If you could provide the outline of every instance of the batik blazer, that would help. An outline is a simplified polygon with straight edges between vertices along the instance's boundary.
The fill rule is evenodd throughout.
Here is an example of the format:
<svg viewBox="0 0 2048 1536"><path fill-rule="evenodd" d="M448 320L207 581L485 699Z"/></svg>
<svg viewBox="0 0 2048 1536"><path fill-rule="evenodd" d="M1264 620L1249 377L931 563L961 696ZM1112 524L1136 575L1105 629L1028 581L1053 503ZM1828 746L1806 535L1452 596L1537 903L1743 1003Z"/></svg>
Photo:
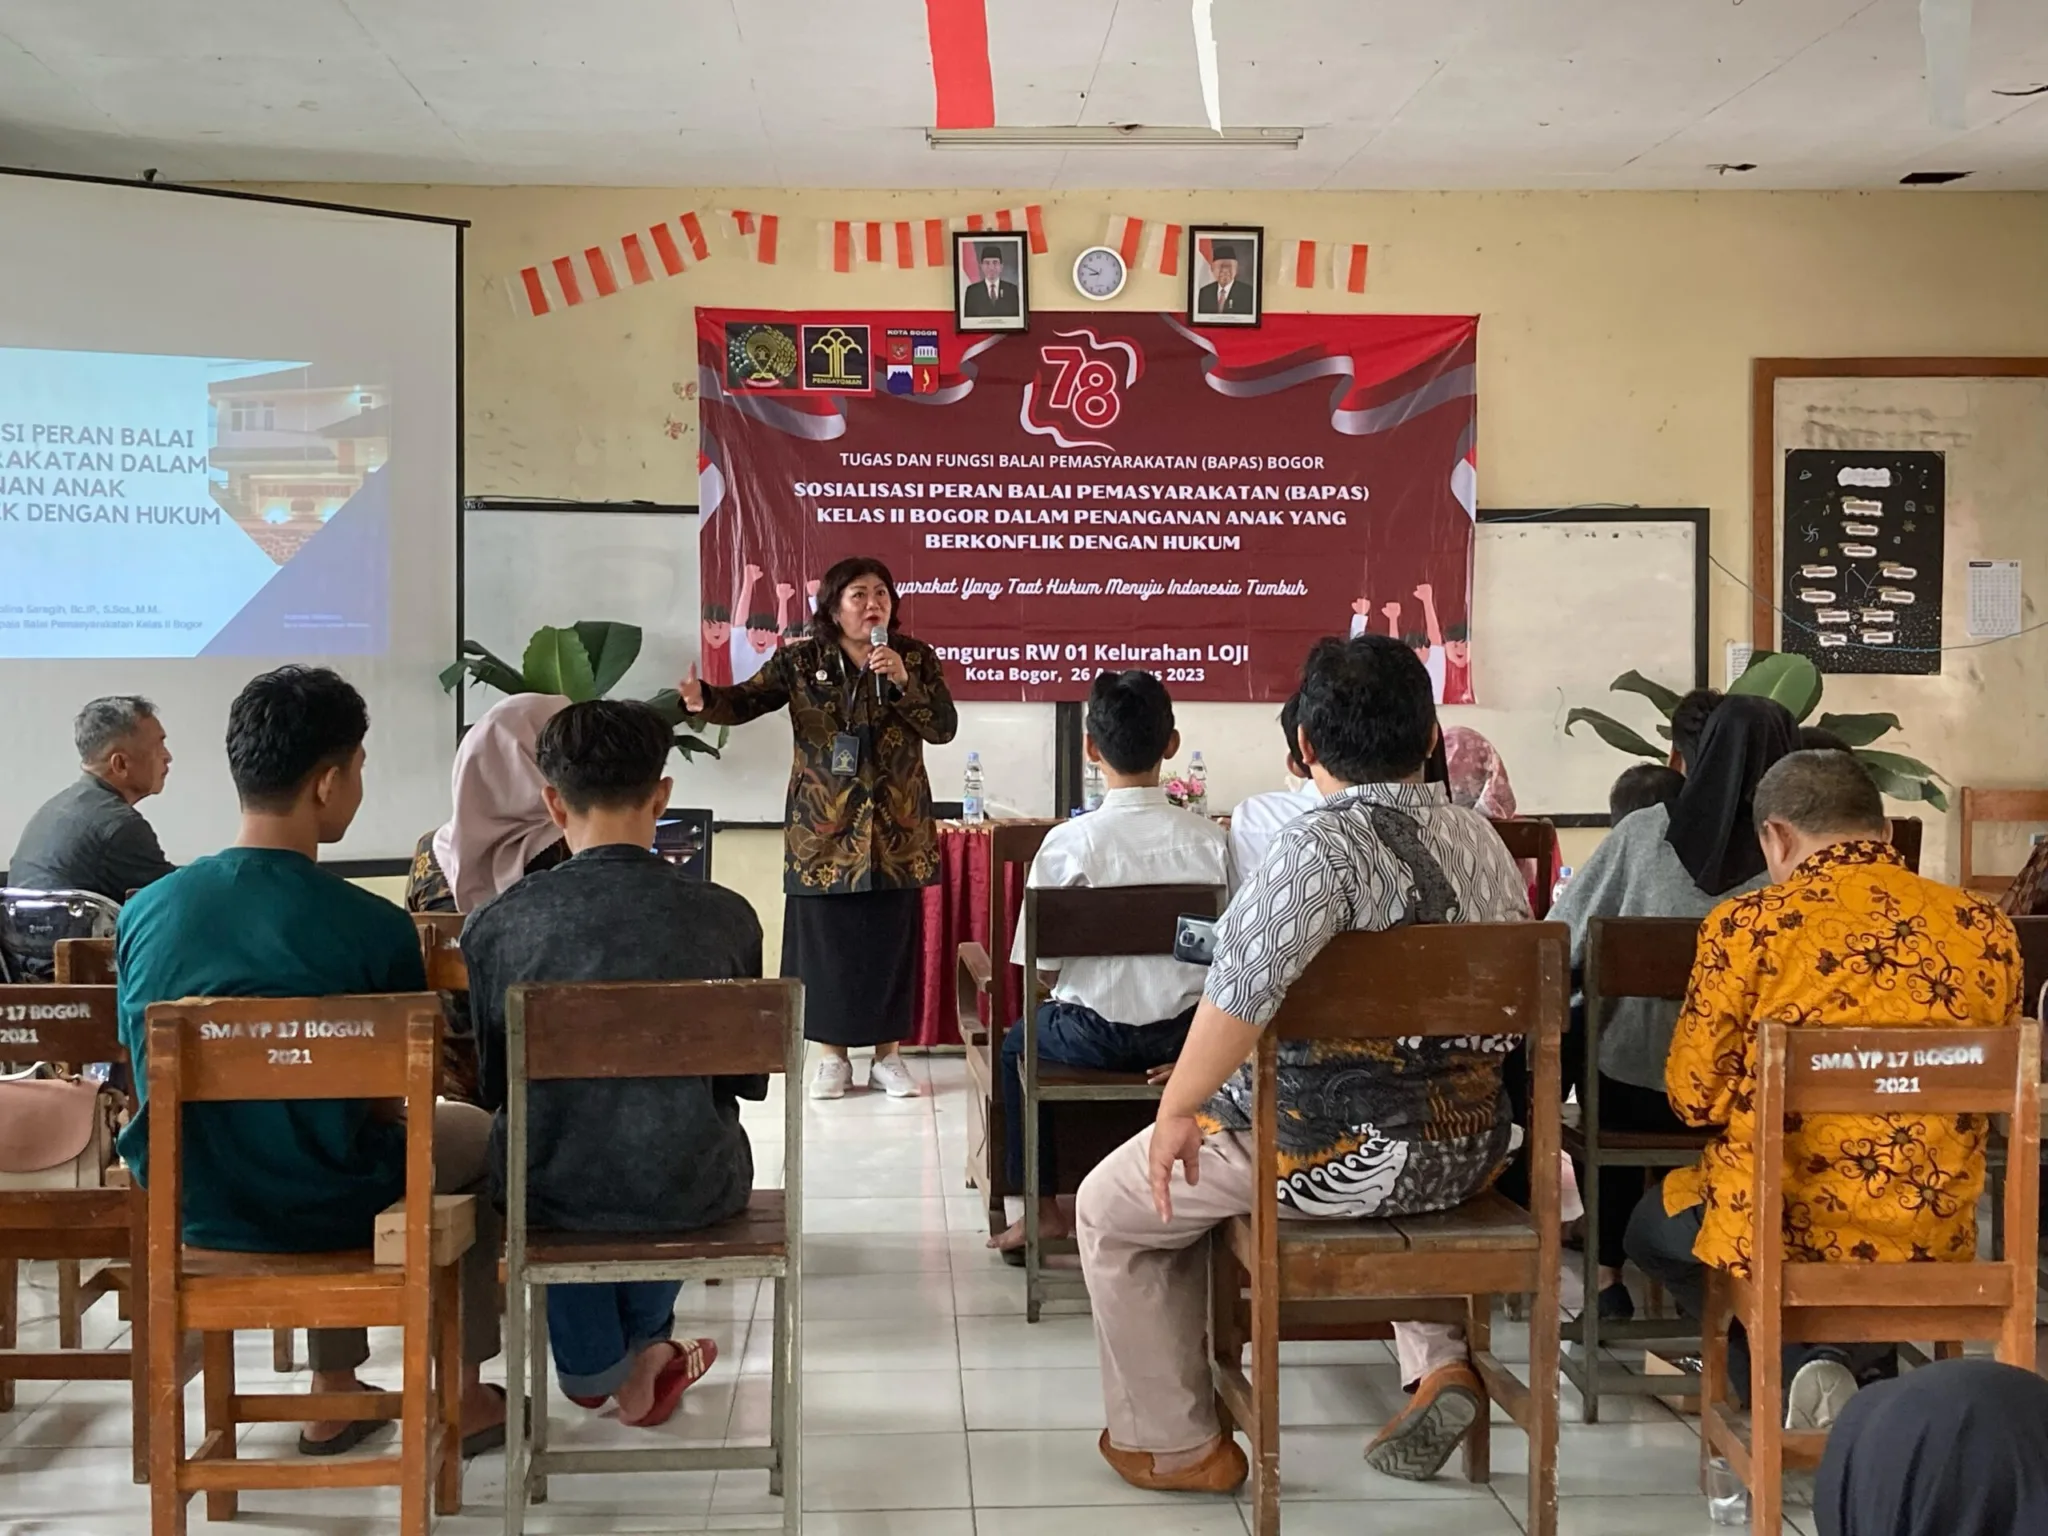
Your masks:
<svg viewBox="0 0 2048 1536"><path fill-rule="evenodd" d="M934 883L940 866L922 746L952 741L958 716L938 656L908 635L892 641L909 674L901 689L854 669L839 646L824 648L808 637L781 647L750 680L731 688L704 687L704 719L713 724L740 725L788 705L794 733L793 762L785 816L785 892L822 895L915 888ZM844 735L859 739L858 763L851 775L833 772L834 740Z"/></svg>

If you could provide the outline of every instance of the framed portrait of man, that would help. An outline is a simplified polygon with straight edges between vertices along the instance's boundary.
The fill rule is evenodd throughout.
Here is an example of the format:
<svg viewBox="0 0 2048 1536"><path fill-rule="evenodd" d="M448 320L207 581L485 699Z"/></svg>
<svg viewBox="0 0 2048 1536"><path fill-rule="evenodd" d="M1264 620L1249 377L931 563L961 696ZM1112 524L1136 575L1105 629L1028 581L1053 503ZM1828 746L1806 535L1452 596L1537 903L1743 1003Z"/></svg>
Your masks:
<svg viewBox="0 0 2048 1536"><path fill-rule="evenodd" d="M1259 326L1263 311L1263 229L1252 227L1193 226L1190 231L1189 287L1187 321L1196 327Z"/></svg>
<svg viewBox="0 0 2048 1536"><path fill-rule="evenodd" d="M969 231L953 233L956 330L963 332L1024 332L1029 324L1027 248L1025 232Z"/></svg>

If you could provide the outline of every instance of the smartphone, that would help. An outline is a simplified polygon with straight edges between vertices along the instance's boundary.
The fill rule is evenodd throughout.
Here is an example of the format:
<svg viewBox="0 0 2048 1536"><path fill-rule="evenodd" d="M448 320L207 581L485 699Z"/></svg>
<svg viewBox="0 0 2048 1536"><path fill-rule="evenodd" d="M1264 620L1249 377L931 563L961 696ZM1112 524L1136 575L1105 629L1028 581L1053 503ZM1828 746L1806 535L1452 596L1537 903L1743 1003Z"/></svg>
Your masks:
<svg viewBox="0 0 2048 1536"><path fill-rule="evenodd" d="M1174 948L1174 958L1185 963L1207 966L1213 964L1217 919L1212 916L1182 914L1177 919Z"/></svg>

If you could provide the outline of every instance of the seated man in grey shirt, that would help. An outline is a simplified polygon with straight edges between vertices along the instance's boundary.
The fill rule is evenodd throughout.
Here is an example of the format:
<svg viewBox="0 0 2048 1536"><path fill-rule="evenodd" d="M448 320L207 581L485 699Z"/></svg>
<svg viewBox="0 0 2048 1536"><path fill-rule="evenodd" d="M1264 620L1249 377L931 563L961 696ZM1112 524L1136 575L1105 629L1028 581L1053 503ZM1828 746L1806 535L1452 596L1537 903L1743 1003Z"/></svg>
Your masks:
<svg viewBox="0 0 2048 1536"><path fill-rule="evenodd" d="M75 721L75 739L83 771L81 777L38 809L26 824L7 870L7 883L20 889L89 891L120 903L131 893L173 872L150 824L135 807L138 802L163 790L172 758L166 743L166 732L150 701L138 696L110 696L87 703Z"/></svg>
<svg viewBox="0 0 2048 1536"><path fill-rule="evenodd" d="M514 984L757 978L761 975L763 935L750 903L722 886L691 881L651 850L672 785L663 775L673 733L645 703L601 700L571 705L547 722L535 748L549 816L563 829L572 858L526 877L473 913L463 933L486 1107L499 1111L492 1141L501 1194L505 1162L506 992ZM765 1076L555 1080L534 1085L528 1095L529 1220L543 1230L677 1232L713 1225L745 1209L754 1180L750 1144L739 1122L738 1099L765 1099ZM671 1340L676 1281L549 1286L547 1306L550 1345L565 1394L588 1408L616 1399L621 1423L650 1427L664 1422L717 1355L711 1339Z"/></svg>

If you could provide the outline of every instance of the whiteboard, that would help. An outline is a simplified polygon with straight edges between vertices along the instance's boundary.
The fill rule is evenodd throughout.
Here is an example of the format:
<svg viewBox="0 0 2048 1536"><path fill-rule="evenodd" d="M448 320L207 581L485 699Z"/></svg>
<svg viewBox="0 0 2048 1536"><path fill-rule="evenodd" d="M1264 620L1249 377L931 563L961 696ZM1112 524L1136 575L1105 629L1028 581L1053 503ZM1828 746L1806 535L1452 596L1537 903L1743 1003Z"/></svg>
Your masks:
<svg viewBox="0 0 2048 1536"><path fill-rule="evenodd" d="M601 619L636 624L643 629L643 651L613 693L620 697L644 697L676 684L700 653L697 515L690 508L528 504L517 509L472 504L464 514L463 633L517 666L529 636L542 626ZM960 730L952 745L926 749L935 799L959 800L967 751L980 751L990 805L1003 814L1051 815L1054 777L1054 706L1047 704L962 704ZM676 804L709 807L721 823L782 823L793 741L786 712L732 730L721 759L673 760ZM500 695L472 687L465 702L464 720L473 719Z"/></svg>
<svg viewBox="0 0 2048 1536"><path fill-rule="evenodd" d="M1606 821L1607 793L1615 777L1634 760L1607 746L1583 726L1568 738L1562 729L1569 708L1587 705L1621 717L1653 741L1657 714L1644 700L1607 692L1613 678L1632 668L1681 692L1704 680L1699 583L1706 513L1604 510L1542 513L1481 513L1475 535L1472 654L1477 705L1443 707L1443 726L1465 725L1489 737L1503 755L1521 813ZM1184 746L1171 768L1184 770L1195 750L1203 752L1213 811L1224 811L1249 795L1285 786L1285 740L1278 727L1279 704L1188 704L1175 707Z"/></svg>

